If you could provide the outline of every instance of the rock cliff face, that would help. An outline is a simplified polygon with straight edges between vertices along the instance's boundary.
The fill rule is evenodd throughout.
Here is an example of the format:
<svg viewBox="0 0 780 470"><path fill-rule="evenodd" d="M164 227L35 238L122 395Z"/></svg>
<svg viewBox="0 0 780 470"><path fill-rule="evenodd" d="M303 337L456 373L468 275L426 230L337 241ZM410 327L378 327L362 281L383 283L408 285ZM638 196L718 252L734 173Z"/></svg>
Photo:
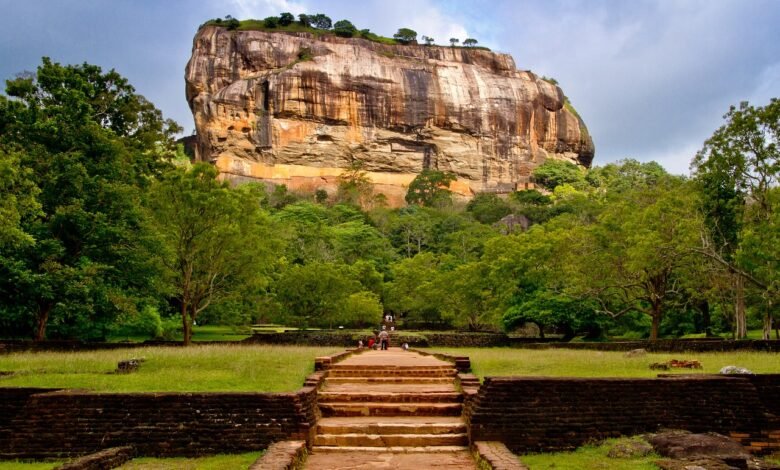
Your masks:
<svg viewBox="0 0 780 470"><path fill-rule="evenodd" d="M375 191L384 193L393 205L401 204L408 183L425 167L454 172L459 178L451 187L464 197L483 191L505 192L529 187L529 172L548 158L562 158L589 167L595 150L583 122L566 103L562 90L527 71L518 71L510 55L474 49L410 45L385 45L361 39L346 39L302 33L276 33L257 31L229 31L218 26L201 27L194 40L192 56L186 68L186 95L193 113L198 137L197 159L214 162L226 177L238 179L251 178L286 184L294 189L335 189L340 171L355 161L361 161L375 185Z"/></svg>

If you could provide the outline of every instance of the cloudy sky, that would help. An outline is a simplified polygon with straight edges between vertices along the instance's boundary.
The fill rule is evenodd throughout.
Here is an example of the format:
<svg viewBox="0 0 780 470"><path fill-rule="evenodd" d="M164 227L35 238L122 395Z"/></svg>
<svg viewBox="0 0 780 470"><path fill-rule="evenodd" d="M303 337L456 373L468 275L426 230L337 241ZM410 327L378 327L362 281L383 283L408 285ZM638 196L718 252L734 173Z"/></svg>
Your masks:
<svg viewBox="0 0 780 470"><path fill-rule="evenodd" d="M723 122L722 117L730 105L746 100L761 106L780 94L780 0L286 0L0 0L0 78L7 79L22 71L34 70L44 54L62 63L89 62L120 71L144 95L191 133L193 122L184 97L184 68L190 54L193 36L199 24L213 17L264 18L287 10L295 14L324 12L335 20L346 18L358 26L390 37L400 27L408 27L446 44L449 37L476 37L481 45L512 54L518 67L556 78L584 119L596 143L596 165L628 157L645 161L656 160L675 173L687 173L690 160L705 139Z"/></svg>

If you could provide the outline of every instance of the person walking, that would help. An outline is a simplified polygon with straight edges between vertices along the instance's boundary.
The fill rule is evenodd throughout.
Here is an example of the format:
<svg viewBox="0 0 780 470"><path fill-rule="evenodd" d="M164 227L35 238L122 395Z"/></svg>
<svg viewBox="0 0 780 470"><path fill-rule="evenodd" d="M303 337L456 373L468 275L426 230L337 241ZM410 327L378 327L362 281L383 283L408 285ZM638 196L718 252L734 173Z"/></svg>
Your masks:
<svg viewBox="0 0 780 470"><path fill-rule="evenodd" d="M383 329L379 334L380 344L381 351L382 350L387 350L389 346L389 335L387 331Z"/></svg>

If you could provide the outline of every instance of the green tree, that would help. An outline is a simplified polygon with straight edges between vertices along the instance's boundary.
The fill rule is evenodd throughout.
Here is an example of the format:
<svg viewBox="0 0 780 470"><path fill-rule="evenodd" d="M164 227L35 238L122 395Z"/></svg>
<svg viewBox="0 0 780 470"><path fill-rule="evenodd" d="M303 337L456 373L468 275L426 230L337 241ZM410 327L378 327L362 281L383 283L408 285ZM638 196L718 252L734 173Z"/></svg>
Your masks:
<svg viewBox="0 0 780 470"><path fill-rule="evenodd" d="M451 45L451 47L454 47L460 42L458 38L450 38L449 41Z"/></svg>
<svg viewBox="0 0 780 470"><path fill-rule="evenodd" d="M478 42L476 39L472 38L468 38L463 41L463 45L467 47L471 47L476 46L476 45Z"/></svg>
<svg viewBox="0 0 780 470"><path fill-rule="evenodd" d="M337 200L363 207L369 207L372 200L373 192L373 186L370 178L365 170L362 162L355 161L338 176L338 183Z"/></svg>
<svg viewBox="0 0 780 470"><path fill-rule="evenodd" d="M596 300L600 311L614 318L633 312L638 312L649 316L652 321L650 339L657 339L661 321L669 305L681 295L680 279L682 270L690 262L698 239L700 222L696 216L696 203L690 186L673 177L667 177L656 185L642 187L620 194L606 206L598 221L584 232L573 249L577 256L576 271L572 276L575 294Z"/></svg>
<svg viewBox="0 0 780 470"><path fill-rule="evenodd" d="M209 164L197 164L190 171L176 170L170 172L151 188L147 203L155 229L161 238L163 249L154 254L164 268L169 292L178 302L182 321L185 346L191 343L193 321L208 307L241 294L244 287L263 283L263 273L274 263L279 244L275 241L268 217L260 209L257 196L250 191L232 190L228 184L217 180L217 170Z"/></svg>
<svg viewBox="0 0 780 470"><path fill-rule="evenodd" d="M181 129L174 122L164 120L159 110L135 92L127 80L112 70L105 73L95 65L62 66L44 57L36 73L8 80L6 91L10 99L0 95L0 152L5 163L12 162L14 167L3 176L3 191L17 194L4 199L3 205L15 206L18 216L9 210L5 216L18 223L11 231L17 239L17 245L0 246L0 318L14 318L15 327L32 331L35 339L44 339L51 324L58 336L101 337L110 323L121 313L138 308L157 292L156 283L159 274L143 255L145 234L139 196L151 179L168 167L167 161L176 153L172 136Z"/></svg>
<svg viewBox="0 0 780 470"><path fill-rule="evenodd" d="M292 14L288 12L284 12L279 15L279 24L282 26L287 26L294 22L296 18Z"/></svg>
<svg viewBox="0 0 780 470"><path fill-rule="evenodd" d="M279 17L273 16L269 16L264 19L263 22L265 28L276 28L279 24Z"/></svg>
<svg viewBox="0 0 780 470"><path fill-rule="evenodd" d="M498 221L507 215L511 213L511 209L508 203L497 195L493 193L478 193L466 206L467 211L471 213L476 220L484 224L492 224Z"/></svg>
<svg viewBox="0 0 780 470"><path fill-rule="evenodd" d="M533 174L534 181L538 184L551 191L561 184L570 184L575 185L584 182L585 173L581 168L574 164L563 160L547 160L541 165L534 169Z"/></svg>
<svg viewBox="0 0 780 470"><path fill-rule="evenodd" d="M298 23L305 27L311 27L312 25L310 16L302 13L298 15Z"/></svg>
<svg viewBox="0 0 780 470"><path fill-rule="evenodd" d="M434 44L435 43L435 39L431 37L424 35L423 34L422 39L425 44L425 45L430 46Z"/></svg>
<svg viewBox="0 0 780 470"><path fill-rule="evenodd" d="M394 34L393 38L402 44L409 44L414 41L416 41L417 36L417 32L408 28L401 28Z"/></svg>
<svg viewBox="0 0 780 470"><path fill-rule="evenodd" d="M321 13L319 13L309 16L309 19L312 27L319 29L327 30L332 27L332 22L331 18Z"/></svg>
<svg viewBox="0 0 780 470"><path fill-rule="evenodd" d="M763 245L756 238L756 227L770 224L778 207L772 197L772 190L777 186L780 172L780 100L773 98L765 107L755 107L746 102L741 103L739 107L732 106L724 117L727 121L705 143L692 162L692 168L704 195L703 207L707 223L707 227L700 252L723 266L732 276L734 283L736 338L745 338L746 332L745 282L760 291L765 302L764 337L768 339L772 305L777 305L777 293L772 287L773 281L742 264L735 255L741 248L743 234L748 236L752 247Z"/></svg>
<svg viewBox="0 0 780 470"><path fill-rule="evenodd" d="M408 204L414 204L427 207L442 206L451 203L451 191L448 189L452 181L456 181L456 176L452 173L435 170L426 169L419 173L409 185L405 199Z"/></svg>
<svg viewBox="0 0 780 470"><path fill-rule="evenodd" d="M312 262L304 265L294 265L284 270L275 286L277 298L283 307L285 322L300 327L322 326L331 328L342 320L342 310L352 294L360 293L362 289L359 282L351 277L347 265L323 262ZM367 302L364 295L364 299L353 299L353 307L361 311L360 317L364 318Z"/></svg>
<svg viewBox="0 0 780 470"><path fill-rule="evenodd" d="M340 20L334 23L333 28L337 36L344 37L352 37L357 33L357 29L350 21L346 20Z"/></svg>

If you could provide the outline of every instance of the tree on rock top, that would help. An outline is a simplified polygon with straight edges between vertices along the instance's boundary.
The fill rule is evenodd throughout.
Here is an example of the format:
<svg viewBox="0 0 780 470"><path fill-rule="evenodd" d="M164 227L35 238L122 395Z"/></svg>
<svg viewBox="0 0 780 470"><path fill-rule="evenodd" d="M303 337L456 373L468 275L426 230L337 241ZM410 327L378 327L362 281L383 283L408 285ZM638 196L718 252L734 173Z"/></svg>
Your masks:
<svg viewBox="0 0 780 470"><path fill-rule="evenodd" d="M357 33L357 29L350 21L346 20L340 20L335 23L333 27L335 32L337 36L344 37L353 37Z"/></svg>
<svg viewBox="0 0 780 470"><path fill-rule="evenodd" d="M408 44L416 40L417 36L417 32L408 28L401 28L394 34L393 38L399 42L403 44Z"/></svg>

